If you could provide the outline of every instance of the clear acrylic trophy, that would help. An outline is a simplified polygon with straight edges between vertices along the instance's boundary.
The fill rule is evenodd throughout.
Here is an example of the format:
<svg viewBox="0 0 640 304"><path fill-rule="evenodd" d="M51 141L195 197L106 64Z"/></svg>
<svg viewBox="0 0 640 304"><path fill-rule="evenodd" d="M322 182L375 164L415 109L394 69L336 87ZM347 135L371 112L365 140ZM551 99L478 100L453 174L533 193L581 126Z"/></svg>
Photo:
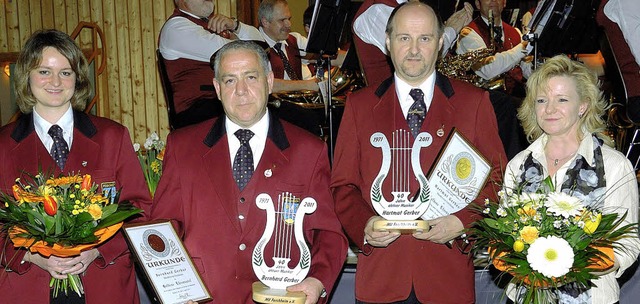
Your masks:
<svg viewBox="0 0 640 304"><path fill-rule="evenodd" d="M427 221L419 219L424 212L430 207L430 192L429 181L423 172L420 162L420 152L422 148L430 146L433 139L429 133L425 132L419 133L412 145L410 144L411 132L404 130L397 130L392 133L392 141L391 146L384 133L376 132L370 138L370 142L373 146L381 149L382 155L382 162L380 170L372 185L370 193L371 201L376 212L385 219L374 222L374 231L398 231L402 233L412 233L416 231L428 232L429 226ZM391 178L391 194L394 199L387 201L383 192L383 184L386 178ZM419 185L419 189L410 189L410 182L412 178L417 178Z"/></svg>
<svg viewBox="0 0 640 304"><path fill-rule="evenodd" d="M316 201L312 198L308 197L302 200L286 191L278 196L278 201L274 204L271 197L267 194L263 193L256 198L257 207L266 211L267 220L264 233L253 250L252 261L254 272L261 281L253 283L253 300L259 303L296 303L304 304L307 296L302 292L287 292L286 287L302 282L308 273L311 263L311 253L303 236L303 219L305 214L313 213L317 207ZM270 259L265 259L265 249L269 243L273 245L273 253ZM293 250L297 250L299 258L296 264L291 269L290 265Z"/></svg>

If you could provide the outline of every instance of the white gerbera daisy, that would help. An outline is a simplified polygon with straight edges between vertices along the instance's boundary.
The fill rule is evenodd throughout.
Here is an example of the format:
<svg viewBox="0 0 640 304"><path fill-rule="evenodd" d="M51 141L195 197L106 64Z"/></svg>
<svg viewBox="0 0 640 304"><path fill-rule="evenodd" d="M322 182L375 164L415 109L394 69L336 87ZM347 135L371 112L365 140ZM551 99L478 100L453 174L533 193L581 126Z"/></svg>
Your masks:
<svg viewBox="0 0 640 304"><path fill-rule="evenodd" d="M533 242L528 249L527 260L533 270L537 271L549 278L554 277L560 277L569 272L574 260L574 253L568 242L564 239L553 236L547 237L540 237Z"/></svg>
<svg viewBox="0 0 640 304"><path fill-rule="evenodd" d="M564 193L550 193L545 203L545 207L547 207L549 212L551 212L557 216L562 216L565 218L576 216L580 214L583 208L581 200L575 197L568 195Z"/></svg>

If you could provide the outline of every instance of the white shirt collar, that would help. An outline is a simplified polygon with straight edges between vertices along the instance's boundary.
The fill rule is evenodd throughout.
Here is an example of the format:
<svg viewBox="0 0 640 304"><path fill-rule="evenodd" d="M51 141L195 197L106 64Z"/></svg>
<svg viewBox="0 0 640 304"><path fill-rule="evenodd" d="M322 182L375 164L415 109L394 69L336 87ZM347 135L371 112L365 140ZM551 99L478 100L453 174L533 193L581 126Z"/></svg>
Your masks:
<svg viewBox="0 0 640 304"><path fill-rule="evenodd" d="M200 17L189 12L181 9L178 9L182 12L188 15L198 19L207 18L205 17Z"/></svg>
<svg viewBox="0 0 640 304"><path fill-rule="evenodd" d="M256 168L258 164L265 147L268 134L269 124L269 113L267 108L267 111L261 119L248 129L254 133L254 136L250 139L249 144L251 148L254 159L254 168ZM225 116L225 125L227 134L231 164L233 165L234 157L240 146L240 142L234 133L239 129L247 129L241 127Z"/></svg>
<svg viewBox="0 0 640 304"><path fill-rule="evenodd" d="M56 124L62 128L63 132L63 136L68 145L70 151L71 147L73 138L73 129L74 125L73 116L73 110L70 105L68 109L59 120L53 124L44 119L43 117L38 114L35 108L33 110L33 115L34 127L37 134L41 141L49 152L53 144L53 140L48 132L52 125Z"/></svg>
<svg viewBox="0 0 640 304"><path fill-rule="evenodd" d="M288 45L286 41L287 40L280 41L276 41L269 36L268 35L268 34L264 32L264 30L262 26L261 27L260 25L259 30L265 40L265 41L272 49L275 45L275 44L279 42L283 44L283 46L287 46Z"/></svg>
<svg viewBox="0 0 640 304"><path fill-rule="evenodd" d="M432 101L435 84L435 78L436 73L434 71L424 82L417 87L413 87L398 77L396 73L394 73L394 78L396 86L396 93L398 97L399 102L403 112L403 116L406 117L410 107L414 102L413 98L409 94L412 88L418 88L422 90L424 94L424 100L426 107L428 113Z"/></svg>

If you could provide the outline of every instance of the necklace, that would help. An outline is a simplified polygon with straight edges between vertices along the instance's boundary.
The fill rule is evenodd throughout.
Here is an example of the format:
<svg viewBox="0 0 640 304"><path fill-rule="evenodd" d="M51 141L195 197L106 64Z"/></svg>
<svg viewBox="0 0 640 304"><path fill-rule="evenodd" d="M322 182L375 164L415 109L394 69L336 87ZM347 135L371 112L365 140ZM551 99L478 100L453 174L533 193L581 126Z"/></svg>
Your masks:
<svg viewBox="0 0 640 304"><path fill-rule="evenodd" d="M567 159L573 156L577 153L577 151L569 155L562 158L556 158L554 159L553 164L554 166L558 166L559 162L559 161Z"/></svg>

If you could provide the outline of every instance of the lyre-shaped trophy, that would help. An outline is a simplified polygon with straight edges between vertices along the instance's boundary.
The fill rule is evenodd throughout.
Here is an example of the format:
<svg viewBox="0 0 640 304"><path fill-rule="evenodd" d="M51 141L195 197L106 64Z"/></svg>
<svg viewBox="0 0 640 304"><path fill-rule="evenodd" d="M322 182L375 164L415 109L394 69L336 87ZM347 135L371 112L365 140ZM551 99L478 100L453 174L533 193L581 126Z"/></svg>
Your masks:
<svg viewBox="0 0 640 304"><path fill-rule="evenodd" d="M261 281L253 283L253 300L259 303L305 303L306 295L302 292L286 292L287 287L301 282L308 274L311 263L311 253L303 236L303 219L305 214L313 213L317 207L316 201L312 198L308 197L302 200L290 193L286 192L278 195L278 202L274 204L271 197L265 193L260 194L256 199L257 207L266 211L267 220L264 233L256 245L252 255L252 261L254 272ZM272 266L268 266L265 256L265 249L269 243L273 245ZM289 266L292 250L299 250L299 260L293 268Z"/></svg>
<svg viewBox="0 0 640 304"><path fill-rule="evenodd" d="M370 192L371 201L377 213L385 219L374 222L374 231L398 231L404 233L411 233L415 231L428 231L429 227L427 221L417 219L430 207L430 191L429 182L422 170L420 162L420 152L422 148L430 146L433 140L431 135L426 132L419 133L412 145L410 145L411 133L405 130L397 130L392 133L392 147L383 133L377 132L370 137L370 142L373 146L381 149L382 155L382 162L380 170L372 184ZM391 178L391 193L393 197L392 201L387 201L383 193L383 184L386 178ZM410 189L410 182L413 177L417 178L419 185L419 189Z"/></svg>

